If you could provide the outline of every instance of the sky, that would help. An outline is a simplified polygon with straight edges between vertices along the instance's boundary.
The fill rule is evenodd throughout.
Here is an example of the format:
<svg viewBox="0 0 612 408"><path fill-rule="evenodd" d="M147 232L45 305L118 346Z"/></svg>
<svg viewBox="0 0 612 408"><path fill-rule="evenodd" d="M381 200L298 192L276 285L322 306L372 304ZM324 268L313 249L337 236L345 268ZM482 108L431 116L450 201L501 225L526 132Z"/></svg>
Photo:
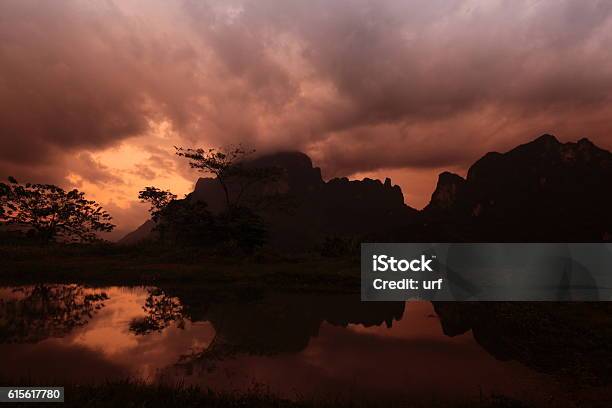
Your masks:
<svg viewBox="0 0 612 408"><path fill-rule="evenodd" d="M262 153L297 149L309 154L326 179L339 176L389 178L402 187L406 203L419 209L428 203L439 173L448 170L464 175L471 163L489 151L505 151L547 132L566 142L586 137L602 147L612 150L612 1L539 0L377 0L120 0L1 0L0 5L0 178L12 175L23 181L52 183L84 191L113 215L118 228L109 238L118 238L147 219L146 205L139 203L136 194L145 186L154 185L182 195L191 191L198 176L174 151L174 147L222 147L240 143Z"/></svg>

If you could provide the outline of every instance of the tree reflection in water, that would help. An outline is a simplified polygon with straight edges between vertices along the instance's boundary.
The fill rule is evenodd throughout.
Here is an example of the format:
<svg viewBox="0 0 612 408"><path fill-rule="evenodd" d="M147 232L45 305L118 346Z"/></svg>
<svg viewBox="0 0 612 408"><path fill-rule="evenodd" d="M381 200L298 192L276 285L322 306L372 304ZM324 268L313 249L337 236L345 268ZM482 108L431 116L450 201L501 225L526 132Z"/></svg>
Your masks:
<svg viewBox="0 0 612 408"><path fill-rule="evenodd" d="M160 332L174 322L178 325L176 326L182 329L185 327L185 319L183 307L179 299L175 297L167 296L164 291L158 288L150 289L143 309L146 314L145 318L135 319L130 322L130 331L137 335L144 335L155 331Z"/></svg>
<svg viewBox="0 0 612 408"><path fill-rule="evenodd" d="M109 298L104 292L96 293L88 293L81 285L39 284L34 286L17 288L12 290L12 296L6 299L0 299L0 343L35 343L50 337L62 337L76 328L85 325L95 312L104 306L103 302Z"/></svg>
<svg viewBox="0 0 612 408"><path fill-rule="evenodd" d="M132 324L132 331L141 335L153 330L160 331L175 321L180 328L186 319L193 322L209 321L215 329L215 337L206 349L196 351L181 358L177 367L189 374L213 369L217 361L241 355L258 355L271 356L283 353L296 353L305 349L312 337L316 337L323 322L337 326L360 324L366 326L391 325L402 318L405 304L401 302L361 302L359 295L294 293L290 294L274 293L247 297L234 293L219 293L196 287L152 290L145 305L146 317L140 321ZM514 303L492 302L434 302L434 307L440 319L441 328L446 335L453 336L471 331L475 339L488 353L501 360L516 360L538 371L593 384L610 383L612 370L612 344L611 305L604 303L556 303L518 302Z"/></svg>
<svg viewBox="0 0 612 408"><path fill-rule="evenodd" d="M304 350L311 338L318 335L320 326L324 321L334 326L346 326L350 324L361 324L365 326L392 325L394 320L400 320L404 311L404 302L361 302L359 294L283 294L223 293L214 293L202 288L166 288L151 290L143 308L147 314L144 318L130 322L130 330L137 335L162 330L174 323L183 328L185 320L210 322L215 330L215 337L206 349L182 357L179 364L191 371L197 367L209 371L216 361L242 354L255 355L274 355L285 352L294 353Z"/></svg>
<svg viewBox="0 0 612 408"><path fill-rule="evenodd" d="M434 308L440 319L443 332L450 337L471 331L477 343L490 354L501 361L516 360L537 371L572 379L580 383L596 385L609 384L612 380L612 303L607 302L434 302Z"/></svg>

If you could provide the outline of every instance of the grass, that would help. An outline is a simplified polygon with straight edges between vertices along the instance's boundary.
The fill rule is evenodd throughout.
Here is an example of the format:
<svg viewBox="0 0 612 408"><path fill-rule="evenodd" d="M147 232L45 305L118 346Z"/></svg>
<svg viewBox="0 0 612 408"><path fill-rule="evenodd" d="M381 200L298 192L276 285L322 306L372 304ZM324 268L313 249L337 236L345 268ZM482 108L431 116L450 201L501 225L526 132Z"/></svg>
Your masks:
<svg viewBox="0 0 612 408"><path fill-rule="evenodd" d="M0 244L0 283L7 285L37 283L77 283L95 285L157 285L176 282L214 286L257 286L290 290L359 292L359 263L357 258L327 258L315 255L295 257L284 256L270 252L261 252L233 257L223 253L198 248L182 247L170 248L153 244L126 246L111 244L83 245L62 245L54 244L46 246Z"/></svg>
<svg viewBox="0 0 612 408"><path fill-rule="evenodd" d="M248 407L261 408L265 407L284 408L364 408L393 407L418 408L427 407L450 408L460 407L489 408L521 408L531 406L507 397L494 395L478 399L452 402L444 401L413 402L404 400L366 401L341 400L328 398L318 399L299 398L295 400L278 397L263 389L256 389L243 393L221 393L206 389L184 385L150 384L133 380L126 380L88 385L65 385L65 398L64 407L106 407L137 408L177 407L186 408L196 407L229 408ZM30 407L37 406L49 406L48 403L17 403L15 404L2 404L2 406Z"/></svg>

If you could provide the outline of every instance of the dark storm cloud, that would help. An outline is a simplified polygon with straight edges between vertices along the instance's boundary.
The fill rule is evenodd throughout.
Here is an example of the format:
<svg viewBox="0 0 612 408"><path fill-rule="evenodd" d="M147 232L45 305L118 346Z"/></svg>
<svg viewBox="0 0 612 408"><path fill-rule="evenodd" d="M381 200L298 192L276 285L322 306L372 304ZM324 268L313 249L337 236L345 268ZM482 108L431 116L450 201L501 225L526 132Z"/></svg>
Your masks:
<svg viewBox="0 0 612 408"><path fill-rule="evenodd" d="M488 150L507 148L546 132L556 133L563 138L575 138L587 135L610 148L610 100L612 85L612 60L606 50L612 46L611 3L599 1L581 2L523 1L509 2L467 1L316 1L307 2L262 0L228 3L224 13L209 2L187 1L185 6L204 42L211 44L218 58L249 83L256 95L263 83L267 89L280 84L283 90L280 106L271 106L281 125L267 134L272 148L296 147L312 151L329 175L392 167L437 167L447 165L465 165ZM308 67L288 79L274 68L274 52L280 53L289 67ZM304 98L303 92L318 86L327 91ZM258 128L248 127L256 136Z"/></svg>
<svg viewBox="0 0 612 408"><path fill-rule="evenodd" d="M587 136L610 149L612 69L612 3L605 1L512 1L388 0L286 1L276 0L80 2L65 0L51 2L5 0L0 3L0 170L21 169L24 173L65 161L58 158L72 151L101 149L149 131L152 122L168 121L186 145L215 145L243 141L261 150L296 149L309 151L329 176L385 168L463 166L489 150L507 149L547 131L568 139ZM151 175L144 166L134 171Z"/></svg>
<svg viewBox="0 0 612 408"><path fill-rule="evenodd" d="M78 155L71 164L71 169L83 180L97 185L104 184L110 184L117 185L123 183L121 176L114 171L94 158L91 154L85 152Z"/></svg>
<svg viewBox="0 0 612 408"><path fill-rule="evenodd" d="M118 18L110 9L107 13L99 13L95 10L78 10L74 2L10 1L0 3L0 39L1 43L0 66L2 81L1 103L4 107L0 114L3 156L14 161L37 163L49 159L55 148L100 147L144 129L146 122L140 92L131 84L139 78L131 78L129 73L109 63L110 58L120 60L124 43L118 49L114 46L119 39L108 36L104 24Z"/></svg>
<svg viewBox="0 0 612 408"><path fill-rule="evenodd" d="M64 154L83 148L100 149L146 131L150 122L161 115L171 115L180 108L180 103L172 104L175 92L182 90L180 83L174 86L167 76L177 77L183 64L191 58L187 47L179 41L165 44L149 29L141 27L137 19L125 15L111 2L82 2L69 0L47 1L8 0L0 2L0 133L0 162L4 163L3 168L21 166L25 172L32 172L33 168L47 164L61 165ZM56 168L56 175L64 173L66 169ZM183 119L180 115L175 115L177 123Z"/></svg>

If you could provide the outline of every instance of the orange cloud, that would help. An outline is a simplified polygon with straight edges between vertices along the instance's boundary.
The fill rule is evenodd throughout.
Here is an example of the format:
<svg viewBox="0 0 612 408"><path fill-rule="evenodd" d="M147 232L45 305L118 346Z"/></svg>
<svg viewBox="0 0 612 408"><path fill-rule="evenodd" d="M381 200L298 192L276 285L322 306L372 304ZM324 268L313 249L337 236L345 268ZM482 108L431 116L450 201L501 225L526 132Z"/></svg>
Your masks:
<svg viewBox="0 0 612 408"><path fill-rule="evenodd" d="M343 175L392 175L401 182L408 203L419 207L428 199L438 169L450 168L460 170L489 150L504 150L548 131L567 141L587 136L603 147L612 148L611 130L612 46L612 3L563 0L554 2L515 1L511 2L429 0L381 1L352 0L296 2L273 0L194 1L188 0L136 2L59 0L52 2L0 1L0 174L79 187L114 209L123 226L136 217L133 204L139 189L151 184L183 194L191 189L197 175L174 155L172 145L215 146L243 142L263 152L291 149L309 152L327 177Z"/></svg>

